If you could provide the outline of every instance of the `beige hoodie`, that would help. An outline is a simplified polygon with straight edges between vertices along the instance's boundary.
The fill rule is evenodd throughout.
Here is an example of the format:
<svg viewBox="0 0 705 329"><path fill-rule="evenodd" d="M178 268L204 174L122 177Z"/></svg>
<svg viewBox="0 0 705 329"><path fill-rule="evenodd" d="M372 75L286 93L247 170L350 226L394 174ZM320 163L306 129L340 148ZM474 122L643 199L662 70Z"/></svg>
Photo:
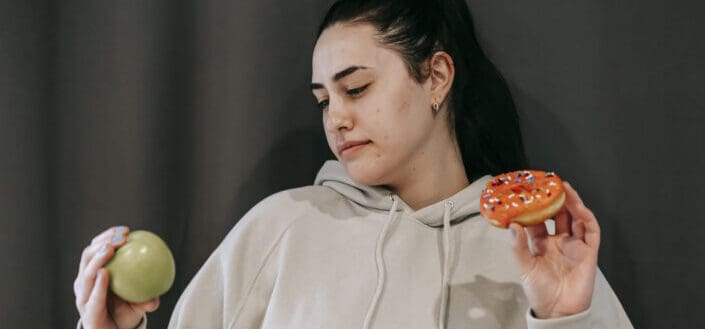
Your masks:
<svg viewBox="0 0 705 329"><path fill-rule="evenodd" d="M187 287L178 301L168 328L280 329L336 328L341 329L398 328L410 329L449 328L527 328L538 329L561 328L633 328L618 300L601 273L597 275L591 308L585 312L564 318L539 320L531 316L518 276L518 271L511 249L509 231L492 227L479 213L481 191L491 176L483 176L450 198L416 211L385 189L355 184L338 161L327 161L317 175L314 185L279 192L263 200L244 215L212 254ZM146 328L146 316L140 328Z"/></svg>

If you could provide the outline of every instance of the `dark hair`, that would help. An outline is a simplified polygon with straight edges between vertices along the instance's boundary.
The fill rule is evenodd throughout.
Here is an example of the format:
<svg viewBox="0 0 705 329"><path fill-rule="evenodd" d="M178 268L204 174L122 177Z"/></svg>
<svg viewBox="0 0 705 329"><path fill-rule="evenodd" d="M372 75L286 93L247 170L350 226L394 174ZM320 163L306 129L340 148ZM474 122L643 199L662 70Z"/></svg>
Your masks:
<svg viewBox="0 0 705 329"><path fill-rule="evenodd" d="M453 58L456 74L448 99L449 127L457 139L468 178L472 181L485 174L495 174L528 168L516 109L509 90L502 76L484 54L475 37L472 17L465 0L341 0L334 3L328 11L319 28L318 37L327 28L337 23L369 23L378 30L378 43L399 52L407 65L410 74L419 84L428 78L429 72L423 65L436 51L445 51Z"/></svg>

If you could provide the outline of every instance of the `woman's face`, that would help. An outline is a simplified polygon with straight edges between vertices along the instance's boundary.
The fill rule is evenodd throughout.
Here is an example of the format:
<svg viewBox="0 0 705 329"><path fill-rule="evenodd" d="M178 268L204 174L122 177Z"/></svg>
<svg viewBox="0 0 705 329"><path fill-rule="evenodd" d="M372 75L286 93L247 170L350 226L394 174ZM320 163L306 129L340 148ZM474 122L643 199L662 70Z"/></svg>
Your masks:
<svg viewBox="0 0 705 329"><path fill-rule="evenodd" d="M392 184L413 172L422 157L434 123L431 105L430 83L419 84L410 75L405 64L398 52L379 46L373 37L377 31L370 24L336 24L326 29L319 38L314 50L312 64L312 91L318 102L329 147L355 181L367 185L383 185ZM345 150L340 149L347 142L360 142L366 144Z"/></svg>

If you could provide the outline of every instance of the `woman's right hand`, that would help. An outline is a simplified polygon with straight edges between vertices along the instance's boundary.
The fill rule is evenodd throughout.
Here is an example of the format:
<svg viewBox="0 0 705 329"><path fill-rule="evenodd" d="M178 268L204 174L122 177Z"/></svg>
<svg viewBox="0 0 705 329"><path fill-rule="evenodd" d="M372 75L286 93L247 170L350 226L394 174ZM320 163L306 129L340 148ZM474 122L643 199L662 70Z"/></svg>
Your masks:
<svg viewBox="0 0 705 329"><path fill-rule="evenodd" d="M159 297L143 303L130 303L118 297L109 291L109 272L102 267L111 259L117 249L125 243L129 228L122 226L108 229L94 238L89 246L83 250L78 274L74 284L74 290L76 306L81 316L81 322L84 329L133 329L139 325L145 312L154 312L159 306Z"/></svg>

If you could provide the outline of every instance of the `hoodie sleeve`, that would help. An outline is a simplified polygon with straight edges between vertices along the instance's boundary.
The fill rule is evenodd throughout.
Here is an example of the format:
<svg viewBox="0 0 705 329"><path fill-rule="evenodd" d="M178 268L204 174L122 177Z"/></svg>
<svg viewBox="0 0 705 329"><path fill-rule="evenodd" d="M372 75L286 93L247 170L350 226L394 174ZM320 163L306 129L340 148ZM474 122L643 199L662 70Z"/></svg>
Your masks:
<svg viewBox="0 0 705 329"><path fill-rule="evenodd" d="M259 327L264 316L273 287L275 276L275 263L270 261L281 239L293 220L289 219L274 220L272 210L283 206L270 197L251 209L235 226L211 255L189 284L179 299L172 314L168 328L172 329L208 329L225 328L234 329Z"/></svg>
<svg viewBox="0 0 705 329"><path fill-rule="evenodd" d="M598 269L596 277L595 286L590 308L583 312L565 317L550 319L538 319L533 316L531 310L526 312L527 326L530 329L583 329L587 328L602 329L634 329L622 306L600 270Z"/></svg>
<svg viewBox="0 0 705 329"><path fill-rule="evenodd" d="M146 329L147 321L146 315L143 315L143 317L141 321L137 327L133 329ZM82 324L80 319L79 318L76 328L79 329L83 329Z"/></svg>

